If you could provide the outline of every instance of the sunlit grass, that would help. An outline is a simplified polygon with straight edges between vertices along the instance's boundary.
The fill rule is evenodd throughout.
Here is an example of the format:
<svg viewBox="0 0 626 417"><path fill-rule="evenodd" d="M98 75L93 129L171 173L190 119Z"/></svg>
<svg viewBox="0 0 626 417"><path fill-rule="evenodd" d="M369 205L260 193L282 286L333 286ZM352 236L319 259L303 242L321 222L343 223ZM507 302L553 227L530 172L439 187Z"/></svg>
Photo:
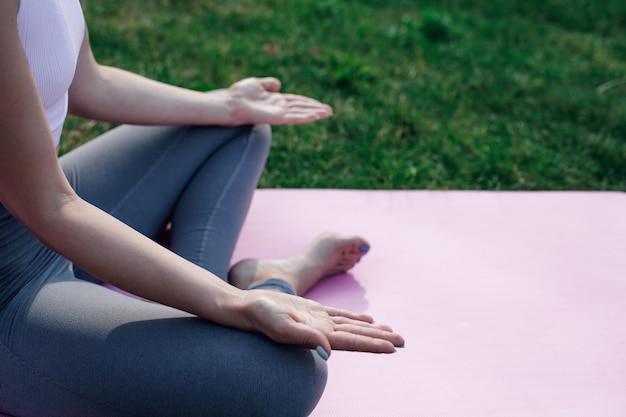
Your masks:
<svg viewBox="0 0 626 417"><path fill-rule="evenodd" d="M285 3L276 1L138 0L83 1L95 52L101 63L117 65L171 83L201 90L227 86L240 78L255 75L275 75L283 81L285 90L316 97L334 106L335 114L331 119L304 126L275 127L273 151L261 181L262 187L312 187L416 189L626 189L626 2L615 0L596 2L577 0L380 1L305 0ZM109 126L71 119L67 126L64 152L97 134Z"/></svg>

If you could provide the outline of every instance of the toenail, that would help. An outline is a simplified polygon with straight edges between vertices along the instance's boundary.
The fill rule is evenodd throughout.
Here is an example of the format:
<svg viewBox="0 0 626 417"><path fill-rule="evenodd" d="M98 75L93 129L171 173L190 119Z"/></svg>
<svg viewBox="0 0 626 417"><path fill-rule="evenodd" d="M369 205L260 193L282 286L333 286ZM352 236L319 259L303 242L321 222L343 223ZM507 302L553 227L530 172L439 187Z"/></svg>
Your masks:
<svg viewBox="0 0 626 417"><path fill-rule="evenodd" d="M359 250L363 253L367 253L369 250L370 249L368 245L364 244L360 246Z"/></svg>

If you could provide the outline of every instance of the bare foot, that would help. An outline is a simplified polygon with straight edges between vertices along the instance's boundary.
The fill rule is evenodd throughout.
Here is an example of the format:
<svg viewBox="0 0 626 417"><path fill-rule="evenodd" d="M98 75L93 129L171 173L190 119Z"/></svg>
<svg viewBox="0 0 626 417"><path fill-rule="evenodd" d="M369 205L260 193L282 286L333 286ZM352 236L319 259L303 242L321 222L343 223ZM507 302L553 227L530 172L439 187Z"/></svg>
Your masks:
<svg viewBox="0 0 626 417"><path fill-rule="evenodd" d="M231 284L242 289L248 288L253 283L271 278L277 278L285 280L295 288L298 295L302 295L324 277L343 273L352 268L369 250L369 243L363 238L356 236L348 236L332 233L324 233L315 239L300 253L290 258L265 260L253 259L245 259L235 264L229 272L228 279Z"/></svg>

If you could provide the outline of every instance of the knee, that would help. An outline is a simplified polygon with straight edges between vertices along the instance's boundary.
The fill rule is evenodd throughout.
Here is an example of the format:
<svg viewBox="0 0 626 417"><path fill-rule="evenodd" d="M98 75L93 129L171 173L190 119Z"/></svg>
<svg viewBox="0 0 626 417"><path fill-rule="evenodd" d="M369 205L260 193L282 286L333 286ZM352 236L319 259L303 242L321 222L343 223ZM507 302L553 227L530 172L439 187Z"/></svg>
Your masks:
<svg viewBox="0 0 626 417"><path fill-rule="evenodd" d="M282 388L274 391L276 396L272 402L266 415L270 416L308 416L317 405L325 389L328 374L326 361L320 358L318 354L306 348L290 347L298 352L294 355L287 355L288 360L282 363L282 371L278 372L278 385Z"/></svg>
<svg viewBox="0 0 626 417"><path fill-rule="evenodd" d="M267 124L259 124L257 125L253 125L251 129L250 137L255 145L259 147L263 151L268 153L270 148L271 144L272 137L271 126Z"/></svg>
<svg viewBox="0 0 626 417"><path fill-rule="evenodd" d="M301 347L285 345L277 345L272 342L258 344L255 350L255 364L248 367L248 372L252 372L255 380L253 392L241 395L252 401L247 401L249 408L240 414L249 415L275 417L304 417L309 415L317 405L325 389L328 373L326 362L314 351Z"/></svg>

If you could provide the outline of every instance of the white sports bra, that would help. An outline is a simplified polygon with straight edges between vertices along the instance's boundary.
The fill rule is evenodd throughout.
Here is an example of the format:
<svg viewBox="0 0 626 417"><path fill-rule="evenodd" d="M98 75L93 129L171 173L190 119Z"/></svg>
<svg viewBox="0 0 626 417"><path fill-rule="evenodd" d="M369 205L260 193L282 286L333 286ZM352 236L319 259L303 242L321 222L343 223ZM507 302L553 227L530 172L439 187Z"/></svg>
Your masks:
<svg viewBox="0 0 626 417"><path fill-rule="evenodd" d="M63 126L68 110L68 91L75 74L77 60L84 36L85 25L81 7L79 0L20 0L20 6L17 18L19 35L31 67L56 146L58 146Z"/></svg>

